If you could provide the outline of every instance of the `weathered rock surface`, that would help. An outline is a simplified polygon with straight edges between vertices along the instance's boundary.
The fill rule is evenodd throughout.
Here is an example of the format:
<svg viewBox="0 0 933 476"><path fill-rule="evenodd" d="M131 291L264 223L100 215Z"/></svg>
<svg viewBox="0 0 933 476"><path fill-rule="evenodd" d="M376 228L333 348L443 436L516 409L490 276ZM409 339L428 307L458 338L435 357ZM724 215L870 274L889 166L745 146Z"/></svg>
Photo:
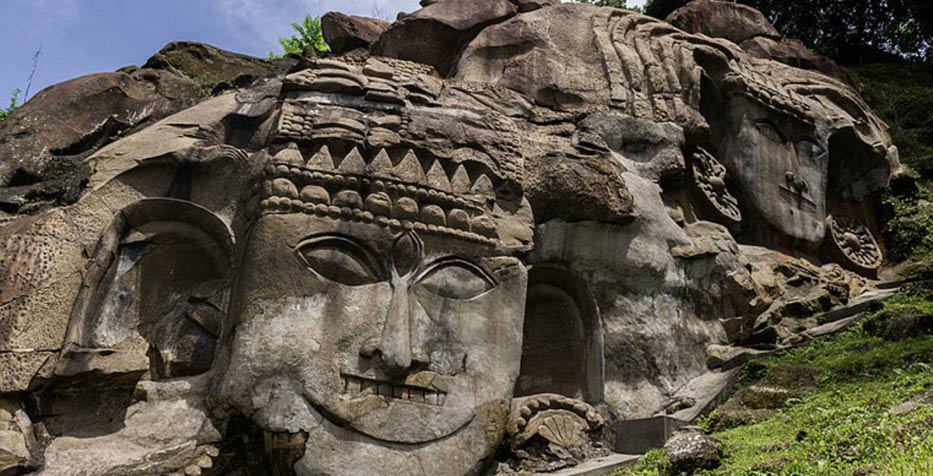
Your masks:
<svg viewBox="0 0 933 476"><path fill-rule="evenodd" d="M463 47L487 26L503 21L517 13L518 8L508 0L487 0L475 2L468 2L456 0L440 0L401 19L382 35L372 48L373 53L422 63L432 66L445 77L454 68Z"/></svg>
<svg viewBox="0 0 933 476"><path fill-rule="evenodd" d="M556 219L569 222L586 221L613 222L618 223L631 220L634 214L631 195L626 187L620 171L596 159L571 160L545 157L537 159L531 165L526 185L529 202L535 211L535 219L541 223Z"/></svg>
<svg viewBox="0 0 933 476"><path fill-rule="evenodd" d="M499 446L507 471L563 468L612 447L614 423L700 405L677 393L716 366L732 365L745 355L797 344L868 287L884 260L871 199L900 165L884 124L844 81L753 55L728 39L690 33L634 12L571 3L440 0L398 20L366 51L268 64L190 44L171 45L140 69L83 78L45 91L1 125L2 148L30 144L47 153L0 163L18 187L0 189L5 214L0 226L0 398L25 411L31 430L5 424L4 465L43 465L42 474L200 474L213 467L218 474L420 474L459 476L489 471ZM735 6L719 5L705 14L731 15L690 27L723 28L736 42L776 41L759 16ZM749 390L738 419L773 411L799 393L781 382L762 382ZM73 127L30 138L28 118L82 109L92 92L95 97ZM73 195L49 194L47 201L76 202L23 217L24 198L58 179ZM86 135L83 126L110 117L117 106L136 132L109 143L112 131ZM695 435L682 437L683 459L703 466L713 460L715 445ZM340 33L368 43L348 22ZM70 170L59 169L64 152L73 153ZM283 76L261 79L279 68L292 68ZM45 449L28 446L30 430Z"/></svg>
<svg viewBox="0 0 933 476"><path fill-rule="evenodd" d="M692 33L700 33L711 37L726 39L740 46L745 51L755 57L777 61L798 68L818 71L845 82L850 82L848 74L834 62L826 57L809 50L799 39L782 39L777 31L770 22L762 13L746 5L731 2L715 0L695 0L671 13L665 20L682 30Z"/></svg>
<svg viewBox="0 0 933 476"><path fill-rule="evenodd" d="M87 174L80 161L102 145L138 131L169 115L195 105L213 92L247 85L257 78L273 74L284 66L195 43L179 42L168 45L147 61L143 68L131 67L118 72L94 74L51 86L37 94L0 124L0 210L10 213L30 210L50 204L72 203L80 196Z"/></svg>
<svg viewBox="0 0 933 476"><path fill-rule="evenodd" d="M511 0L518 8L518 13L523 13L533 11L542 8L561 4L561 0Z"/></svg>
<svg viewBox="0 0 933 476"><path fill-rule="evenodd" d="M665 21L686 32L703 34L712 37L723 38L740 45L745 41L756 37L775 38L780 38L780 34L761 12L749 6L732 2L713 0L703 0L691 2L669 14Z"/></svg>
<svg viewBox="0 0 933 476"><path fill-rule="evenodd" d="M671 465L668 474L675 475L684 474L691 475L703 470L714 469L719 466L721 458L719 453L717 441L696 429L688 429L677 433L663 446Z"/></svg>
<svg viewBox="0 0 933 476"><path fill-rule="evenodd" d="M9 400L0 400L0 474L6 475L23 474L38 469L42 464L43 460L42 449L36 439L32 423L28 415L19 404Z"/></svg>
<svg viewBox="0 0 933 476"><path fill-rule="evenodd" d="M340 54L358 48L367 48L377 40L384 32L390 28L391 24L383 20L342 14L337 12L328 12L321 19L321 25L324 38L333 53Z"/></svg>

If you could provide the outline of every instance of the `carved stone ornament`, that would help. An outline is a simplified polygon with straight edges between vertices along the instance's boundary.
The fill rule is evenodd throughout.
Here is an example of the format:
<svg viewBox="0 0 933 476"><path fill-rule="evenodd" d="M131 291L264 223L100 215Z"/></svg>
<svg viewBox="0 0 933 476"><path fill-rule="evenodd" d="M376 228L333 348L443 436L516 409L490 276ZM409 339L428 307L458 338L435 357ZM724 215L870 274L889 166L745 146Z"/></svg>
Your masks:
<svg viewBox="0 0 933 476"><path fill-rule="evenodd" d="M703 198L710 212L715 220L729 226L738 225L742 219L737 200L726 187L726 168L714 157L702 148L698 148L693 155L692 170L692 182L695 188Z"/></svg>
<svg viewBox="0 0 933 476"><path fill-rule="evenodd" d="M877 242L865 224L853 218L843 215L827 217L827 225L830 230L831 240L828 244L832 255L837 258L842 258L842 265L851 269L856 272L869 273L875 272L881 265L883 261L883 255Z"/></svg>
<svg viewBox="0 0 933 476"><path fill-rule="evenodd" d="M537 435L554 444L567 448L575 446L585 438L585 434L599 429L604 424L604 420L593 407L584 402L556 394L541 394L513 400L513 408L508 427L513 449L521 447L532 438Z"/></svg>

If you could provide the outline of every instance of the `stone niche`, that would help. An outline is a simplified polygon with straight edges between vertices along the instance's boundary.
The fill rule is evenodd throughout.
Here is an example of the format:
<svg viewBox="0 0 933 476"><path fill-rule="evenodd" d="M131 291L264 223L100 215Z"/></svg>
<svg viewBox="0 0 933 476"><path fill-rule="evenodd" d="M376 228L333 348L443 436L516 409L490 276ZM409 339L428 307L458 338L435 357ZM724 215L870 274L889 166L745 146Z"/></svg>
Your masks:
<svg viewBox="0 0 933 476"><path fill-rule="evenodd" d="M540 264L530 268L523 336L521 371L515 390L515 397L521 397L545 393L553 393L597 404L603 400L603 342L598 308L586 282L574 272L555 264Z"/></svg>
<svg viewBox="0 0 933 476"><path fill-rule="evenodd" d="M140 379L162 380L205 373L210 368L222 327L227 300L233 245L232 234L227 226L210 211L190 202L173 199L144 199L127 207L118 214L99 242L95 257L78 298L68 331L65 349L45 387L32 396L32 412L55 434L96 432L98 427L117 420L128 404L136 382ZM74 392L72 388L97 388L95 392ZM69 415L81 415L80 421L68 418Z"/></svg>

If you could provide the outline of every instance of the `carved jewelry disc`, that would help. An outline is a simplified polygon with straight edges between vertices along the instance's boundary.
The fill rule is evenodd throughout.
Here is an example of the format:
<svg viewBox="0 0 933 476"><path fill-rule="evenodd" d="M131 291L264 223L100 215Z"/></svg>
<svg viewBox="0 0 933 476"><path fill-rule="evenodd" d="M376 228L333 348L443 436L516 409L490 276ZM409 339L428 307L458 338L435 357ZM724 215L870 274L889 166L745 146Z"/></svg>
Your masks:
<svg viewBox="0 0 933 476"><path fill-rule="evenodd" d="M692 172L692 182L695 188L699 193L705 203L704 204L719 222L728 226L734 226L739 224L742 218L737 199L730 192L726 186L726 169L714 156L699 147L693 155Z"/></svg>
<svg viewBox="0 0 933 476"><path fill-rule="evenodd" d="M844 257L847 264L851 265L855 271L875 271L882 264L883 256L878 244L866 225L850 217L842 215L840 216L831 216L827 217L827 223L832 239L831 245L836 252Z"/></svg>

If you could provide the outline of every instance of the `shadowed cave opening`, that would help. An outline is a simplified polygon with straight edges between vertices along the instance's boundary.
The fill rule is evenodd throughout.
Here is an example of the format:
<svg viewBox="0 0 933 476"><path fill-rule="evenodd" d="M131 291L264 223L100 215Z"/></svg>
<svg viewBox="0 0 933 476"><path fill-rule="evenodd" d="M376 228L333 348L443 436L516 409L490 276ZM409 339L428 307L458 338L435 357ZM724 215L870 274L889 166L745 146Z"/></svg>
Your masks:
<svg viewBox="0 0 933 476"><path fill-rule="evenodd" d="M597 306L585 280L573 271L558 265L543 264L532 266L529 272L529 279L523 335L521 370L516 384L515 397L546 393L554 393L586 401L590 403L597 403L603 401L603 353L601 325Z"/></svg>

